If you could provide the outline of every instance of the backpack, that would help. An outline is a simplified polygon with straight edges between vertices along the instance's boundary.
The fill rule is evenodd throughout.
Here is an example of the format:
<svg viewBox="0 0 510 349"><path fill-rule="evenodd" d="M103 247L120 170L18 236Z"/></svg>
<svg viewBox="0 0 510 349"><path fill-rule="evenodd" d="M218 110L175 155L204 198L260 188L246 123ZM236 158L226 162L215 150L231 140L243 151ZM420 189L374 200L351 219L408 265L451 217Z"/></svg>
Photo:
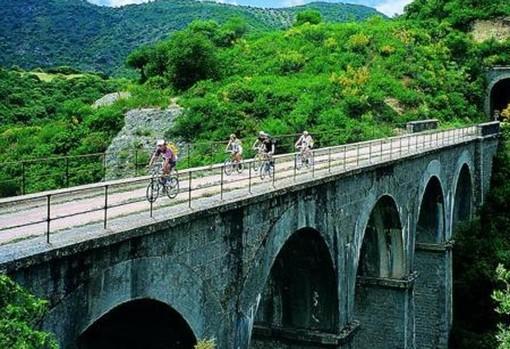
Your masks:
<svg viewBox="0 0 510 349"><path fill-rule="evenodd" d="M167 147L171 150L175 157L176 162L177 161L179 152L179 149L176 144L172 142L168 142L167 145Z"/></svg>

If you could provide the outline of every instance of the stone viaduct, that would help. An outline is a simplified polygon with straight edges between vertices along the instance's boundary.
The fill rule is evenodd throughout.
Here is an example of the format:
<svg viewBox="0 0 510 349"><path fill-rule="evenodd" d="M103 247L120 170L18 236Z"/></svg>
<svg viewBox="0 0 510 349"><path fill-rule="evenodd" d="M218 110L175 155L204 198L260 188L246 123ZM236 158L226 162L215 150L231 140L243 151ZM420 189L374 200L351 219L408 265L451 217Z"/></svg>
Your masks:
<svg viewBox="0 0 510 349"><path fill-rule="evenodd" d="M62 348L102 348L125 347L190 348L197 339L215 338L218 349L277 348L446 348L452 321L452 260L453 230L458 223L469 219L483 202L490 183L493 158L498 147L498 123L481 127L478 138L458 144L299 184L293 187L231 201L213 209L197 210L186 216L60 248L49 248L46 252L1 264L0 268L37 295L49 300L51 309L41 325L43 329L54 332Z"/></svg>

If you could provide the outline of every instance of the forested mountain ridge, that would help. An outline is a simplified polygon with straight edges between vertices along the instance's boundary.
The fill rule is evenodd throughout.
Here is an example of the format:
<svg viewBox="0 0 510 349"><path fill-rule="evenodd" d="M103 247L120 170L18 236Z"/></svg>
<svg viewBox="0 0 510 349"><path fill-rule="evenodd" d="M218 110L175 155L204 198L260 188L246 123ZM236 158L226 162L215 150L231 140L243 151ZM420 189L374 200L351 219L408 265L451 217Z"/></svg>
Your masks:
<svg viewBox="0 0 510 349"><path fill-rule="evenodd" d="M293 21L297 12L305 8L318 9L326 20L331 21L357 20L366 18L379 13L372 8L356 5L324 3L317 3L285 9L264 9L190 0L161 0L139 5L133 5L116 8L96 6L84 0L19 0L3 2L0 20L0 65L6 67L17 65L27 69L65 65L85 70L114 74L124 71L124 61L127 55L137 47L163 39L173 32L181 29L194 20L199 19L212 19L220 23L234 17L240 17L253 29L262 30L288 27Z"/></svg>

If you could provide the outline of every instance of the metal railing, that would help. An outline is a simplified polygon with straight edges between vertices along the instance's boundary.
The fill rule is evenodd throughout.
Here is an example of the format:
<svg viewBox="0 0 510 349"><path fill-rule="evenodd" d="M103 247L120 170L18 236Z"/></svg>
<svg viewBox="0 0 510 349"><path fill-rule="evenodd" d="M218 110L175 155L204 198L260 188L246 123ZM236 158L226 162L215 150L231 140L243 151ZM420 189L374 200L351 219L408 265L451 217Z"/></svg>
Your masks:
<svg viewBox="0 0 510 349"><path fill-rule="evenodd" d="M152 219L157 212L187 213L191 209L207 208L227 200L238 200L249 195L258 195L278 188L282 188L324 177L343 173L368 166L383 163L460 143L478 139L482 133L480 125L460 128L436 131L430 131L389 138L316 149L312 151L312 159L309 168L299 169L296 160L299 153L291 153L274 156L274 172L272 177L263 180L253 168L254 159L244 161L245 171L239 174L225 175L225 164L217 164L183 170L179 172L180 189L178 197L172 200L165 198L153 203L146 200L146 187L151 180L150 176L111 181L10 198L0 199L0 244L33 236L46 235L46 241L50 243L51 234L62 229L101 222L104 229L108 228L111 220L127 216L145 214Z"/></svg>
<svg viewBox="0 0 510 349"><path fill-rule="evenodd" d="M122 157L130 160L123 164L118 163L109 166L110 158L119 158L119 154L106 152L76 155L51 156L42 158L0 162L0 175L4 174L4 178L0 178L0 186L12 185L11 194L4 194L4 196L13 196L53 189L67 188L77 185L106 181L108 175L116 179L136 177L142 174L150 156L150 152L144 149L133 148L125 152ZM219 157L227 142L223 141L209 141L193 143L179 143L182 152L179 164L180 169L192 168L193 164L193 157L198 154L202 157L213 159ZM324 146L331 145L329 138L345 133L345 129L312 133L318 146ZM294 142L301 134L281 134L273 137L279 143L279 149L285 149L291 152ZM255 141L255 137L248 137L243 140L247 153L250 153L250 146ZM37 178L45 178L47 186L37 186ZM33 166L37 166L37 170L34 174ZM2 194L0 190L0 198Z"/></svg>

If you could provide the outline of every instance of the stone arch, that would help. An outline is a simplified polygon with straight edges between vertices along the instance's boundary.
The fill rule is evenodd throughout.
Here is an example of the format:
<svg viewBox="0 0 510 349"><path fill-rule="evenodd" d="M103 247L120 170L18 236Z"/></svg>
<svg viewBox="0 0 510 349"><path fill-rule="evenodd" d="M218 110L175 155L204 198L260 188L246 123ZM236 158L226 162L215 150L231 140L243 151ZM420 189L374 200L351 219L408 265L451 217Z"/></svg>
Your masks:
<svg viewBox="0 0 510 349"><path fill-rule="evenodd" d="M83 349L107 349L116 347L123 348L136 348L159 349L163 348L190 349L196 344L197 340L186 320L176 311L165 303L147 298L142 298L129 301L117 306L104 315L82 333L78 340L78 348Z"/></svg>
<svg viewBox="0 0 510 349"><path fill-rule="evenodd" d="M455 203L459 202L458 191L460 177L464 167L469 176L470 188L469 192L470 200L470 218L472 217L475 207L475 185L474 170L475 168L472 155L468 150L465 150L458 159L452 181L449 187L449 193L448 195L450 204L449 207L449 215L448 238L452 237L456 223L455 212L457 204Z"/></svg>
<svg viewBox="0 0 510 349"><path fill-rule="evenodd" d="M43 324L43 328L55 333L60 342L60 347L71 348L76 348L76 341L79 336L98 320L118 306L138 299L150 299L165 304L175 310L188 324L197 339L213 337L217 338L218 345L222 346L223 340L220 324L223 320L212 322L207 320L213 313L220 319L224 318L225 314L218 300L218 296L211 291L211 287L198 276L187 266L178 263L172 258L165 256L159 257L142 258L125 261L114 265L90 277L88 282L81 285L60 302L53 307L45 318Z"/></svg>
<svg viewBox="0 0 510 349"><path fill-rule="evenodd" d="M256 321L270 328L274 327L288 329L302 329L334 333L338 328L338 310L337 277L330 254L324 240L318 231L311 229L301 229L292 235L287 241L279 253L271 269L256 316Z"/></svg>
<svg viewBox="0 0 510 349"><path fill-rule="evenodd" d="M302 200L297 200L283 211L265 234L263 240L249 263L249 269L246 271L239 302L239 313L236 325L235 346L243 348L249 347L256 315L267 283L269 279L271 271L276 261L279 254L292 236L299 231L314 231L319 234L327 249L327 250L336 271L338 267L338 256L334 253L335 249L329 235L327 234L316 225L317 220L315 202ZM337 286L338 296L343 292L343 285L339 283Z"/></svg>
<svg viewBox="0 0 510 349"><path fill-rule="evenodd" d="M360 235L361 242L358 244L356 270L358 275L373 277L400 278L406 273L406 258L404 250L404 237L402 221L398 207L395 200L392 196L385 194L380 197L369 212L368 218Z"/></svg>
<svg viewBox="0 0 510 349"><path fill-rule="evenodd" d="M446 237L445 197L442 184L439 177L435 176L430 177L421 197L418 212L416 227L415 243L440 243L445 241Z"/></svg>
<svg viewBox="0 0 510 349"><path fill-rule="evenodd" d="M474 189L471 172L469 167L467 164L463 164L457 176L454 188L452 211L452 231L454 230L457 224L468 221L472 218L474 197Z"/></svg>
<svg viewBox="0 0 510 349"><path fill-rule="evenodd" d="M510 97L504 97L499 94L500 91L507 91L510 95L510 68L498 73L489 83L487 90L486 103L486 112L491 120L494 114L494 111L501 107L506 99L506 104L510 103ZM502 99L499 98L502 97Z"/></svg>

